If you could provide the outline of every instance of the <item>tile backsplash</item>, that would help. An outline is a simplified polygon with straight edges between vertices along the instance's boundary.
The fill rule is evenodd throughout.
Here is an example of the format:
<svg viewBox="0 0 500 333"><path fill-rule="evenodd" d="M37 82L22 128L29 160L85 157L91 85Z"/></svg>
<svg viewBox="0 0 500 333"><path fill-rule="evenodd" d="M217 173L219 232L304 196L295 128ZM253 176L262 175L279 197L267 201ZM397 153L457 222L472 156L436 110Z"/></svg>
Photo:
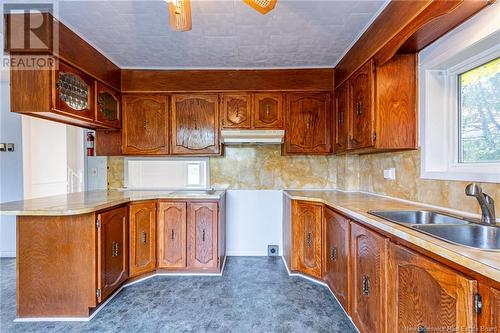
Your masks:
<svg viewBox="0 0 500 333"><path fill-rule="evenodd" d="M251 145L226 146L224 157L210 157L210 178L212 187L227 187L231 189L327 189L360 190L466 211L480 213L476 199L465 196L464 190L468 182L431 180L419 178L420 166L420 151L415 151L362 155L330 156L282 156L280 147L276 145L263 146ZM123 188L124 180L123 157L108 157L108 188ZM500 216L500 183L482 183L483 190L497 200L497 216ZM396 173L396 180L384 179L382 170L395 167Z"/></svg>

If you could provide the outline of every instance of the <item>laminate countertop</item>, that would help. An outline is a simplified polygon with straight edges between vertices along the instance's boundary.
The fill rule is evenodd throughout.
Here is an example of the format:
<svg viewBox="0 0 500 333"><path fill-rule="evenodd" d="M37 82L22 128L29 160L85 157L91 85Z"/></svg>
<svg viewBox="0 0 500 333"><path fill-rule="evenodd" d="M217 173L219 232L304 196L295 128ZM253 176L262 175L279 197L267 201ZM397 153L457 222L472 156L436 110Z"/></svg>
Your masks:
<svg viewBox="0 0 500 333"><path fill-rule="evenodd" d="M217 200L221 198L226 190L204 191L168 191L146 190L98 190L72 193L3 203L0 204L0 215L7 215L30 216L59 216L84 214L102 210L133 201L154 200L160 199L185 200Z"/></svg>
<svg viewBox="0 0 500 333"><path fill-rule="evenodd" d="M483 250L452 244L401 225L379 218L367 212L373 210L440 210L445 212L457 214L456 211L445 209L437 209L433 206L394 199L382 196L360 192L326 191L292 191L285 191L285 195L295 200L313 201L322 203L354 219L387 233L397 237L478 273L494 280L500 282L500 251L493 251Z"/></svg>

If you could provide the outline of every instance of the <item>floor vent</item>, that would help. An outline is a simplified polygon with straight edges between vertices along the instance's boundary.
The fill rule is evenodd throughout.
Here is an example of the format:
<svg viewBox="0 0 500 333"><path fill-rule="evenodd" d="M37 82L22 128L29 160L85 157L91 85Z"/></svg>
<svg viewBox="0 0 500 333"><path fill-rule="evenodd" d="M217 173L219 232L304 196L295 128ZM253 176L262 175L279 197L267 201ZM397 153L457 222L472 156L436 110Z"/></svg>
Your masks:
<svg viewBox="0 0 500 333"><path fill-rule="evenodd" d="M277 245L268 245L268 256L279 256L279 246Z"/></svg>

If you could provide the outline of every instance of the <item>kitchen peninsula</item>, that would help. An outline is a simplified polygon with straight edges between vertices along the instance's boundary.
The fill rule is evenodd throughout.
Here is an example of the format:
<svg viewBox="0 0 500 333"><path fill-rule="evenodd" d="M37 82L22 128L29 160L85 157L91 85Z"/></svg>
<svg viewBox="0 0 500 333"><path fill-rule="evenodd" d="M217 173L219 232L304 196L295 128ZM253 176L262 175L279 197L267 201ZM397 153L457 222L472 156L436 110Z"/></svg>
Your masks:
<svg viewBox="0 0 500 333"><path fill-rule="evenodd" d="M225 191L115 191L81 192L1 204L0 213L17 215L17 318L50 318L56 317L87 318L125 283L158 273L167 274L222 274L225 257Z"/></svg>

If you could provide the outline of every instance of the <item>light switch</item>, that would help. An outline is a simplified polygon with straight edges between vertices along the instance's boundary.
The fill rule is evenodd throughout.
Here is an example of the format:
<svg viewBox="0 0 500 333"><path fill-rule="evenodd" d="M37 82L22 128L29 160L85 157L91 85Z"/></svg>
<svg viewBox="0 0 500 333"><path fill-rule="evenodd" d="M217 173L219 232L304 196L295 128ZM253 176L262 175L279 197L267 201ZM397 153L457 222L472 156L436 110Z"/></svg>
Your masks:
<svg viewBox="0 0 500 333"><path fill-rule="evenodd" d="M389 169L385 169L384 172L384 179L395 180L396 178L395 172L395 168L391 168Z"/></svg>

